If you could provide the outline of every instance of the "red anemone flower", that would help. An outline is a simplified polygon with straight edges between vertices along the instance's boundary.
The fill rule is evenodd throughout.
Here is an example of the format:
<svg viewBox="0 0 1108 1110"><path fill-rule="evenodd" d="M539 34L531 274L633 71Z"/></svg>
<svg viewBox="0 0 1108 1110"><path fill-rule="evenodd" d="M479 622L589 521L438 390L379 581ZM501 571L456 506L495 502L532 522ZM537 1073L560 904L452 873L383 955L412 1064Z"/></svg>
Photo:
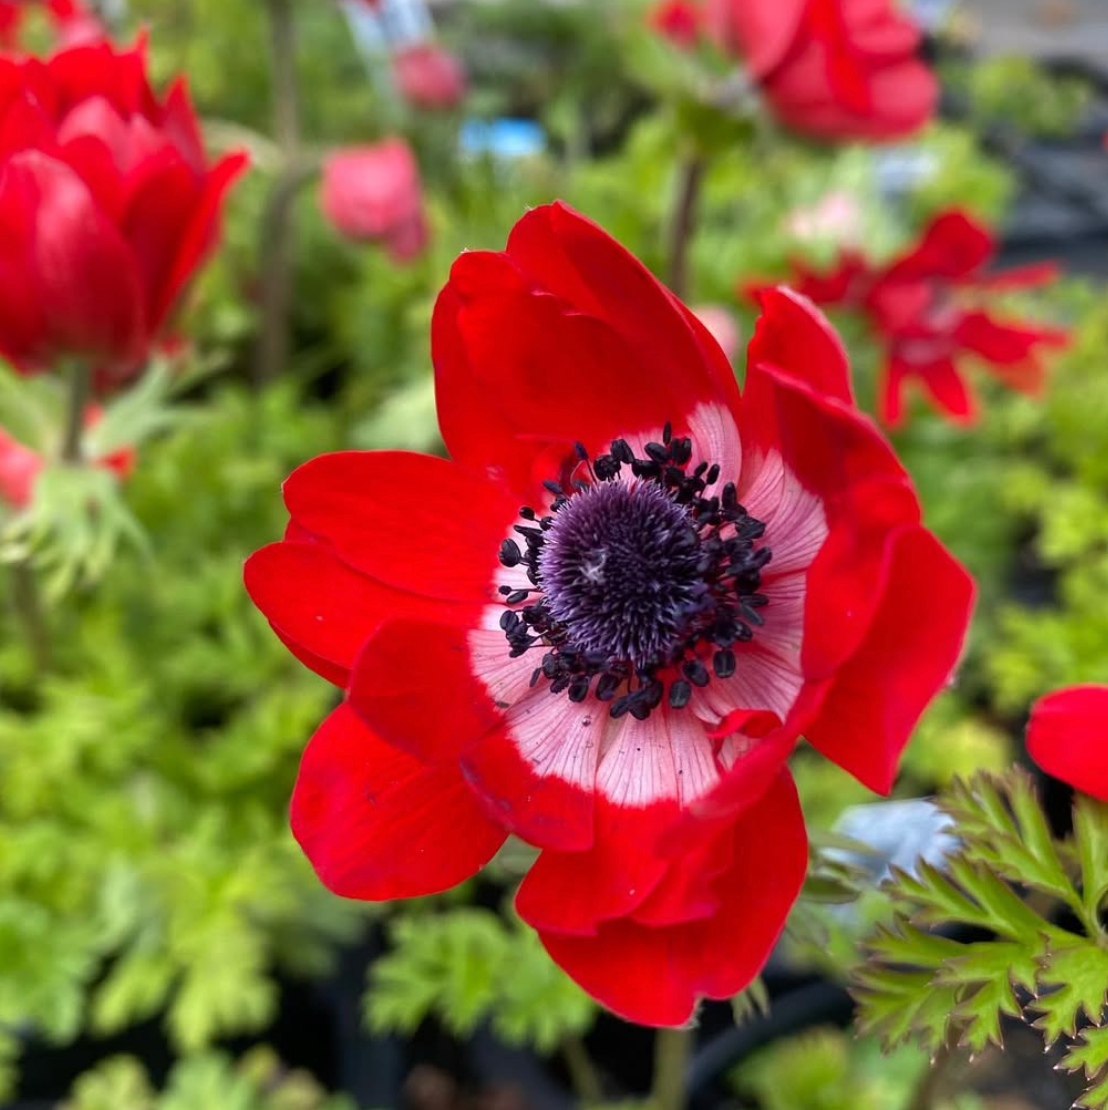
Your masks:
<svg viewBox="0 0 1108 1110"><path fill-rule="evenodd" d="M182 82L174 83L163 102L150 90L144 49L118 51L106 42L63 50L47 60L0 57L0 352L24 371L38 370L65 356L85 359L118 377L142 364L196 268L215 242L224 194L245 166L245 158L234 154L210 166L204 154L197 120Z"/></svg>
<svg viewBox="0 0 1108 1110"><path fill-rule="evenodd" d="M818 138L880 141L906 137L921 128L932 117L938 94L936 78L917 56L921 35L917 25L891 0L706 0L705 19L709 31L723 48L744 59L750 78L758 84L775 114L789 127Z"/></svg>
<svg viewBox="0 0 1108 1110"><path fill-rule="evenodd" d="M330 155L324 163L320 204L324 214L339 233L357 242L382 242L395 261L405 262L417 257L427 245L428 235L418 163L408 143L401 138L390 138L375 144L343 149Z"/></svg>
<svg viewBox="0 0 1108 1110"><path fill-rule="evenodd" d="M1027 746L1030 756L1043 770L1080 791L1108 802L1108 686L1086 685L1061 689L1043 697L1033 706L1027 732Z"/></svg>
<svg viewBox="0 0 1108 1110"><path fill-rule="evenodd" d="M793 287L819 304L858 308L866 313L887 350L878 400L880 418L894 428L904 421L904 390L912 381L924 389L938 409L956 423L971 424L977 419L977 403L959 365L964 356L977 356L1007 386L1034 396L1042 391L1046 374L1040 348L1064 348L1070 339L1065 330L999 320L988 308L987 293L1039 286L1054 279L1058 271L1053 264L1039 264L990 275L984 270L998 249L993 235L964 212L953 210L937 215L917 243L886 267L873 267L856 251L843 252L836 269L822 276L798 265Z"/></svg>
<svg viewBox="0 0 1108 1110"><path fill-rule="evenodd" d="M762 968L805 877L805 826L785 760L801 734L872 788L887 792L914 722L957 663L974 591L967 574L923 526L911 481L874 425L853 406L844 351L820 315L786 289L766 292L741 398L731 366L703 324L598 226L559 203L530 211L513 229L505 252L472 251L459 257L434 312L432 339L440 424L452 461L401 452L342 452L306 462L284 487L291 520L285 540L256 552L245 569L250 595L297 657L348 693L308 745L292 802L292 828L326 885L349 898L382 899L438 892L474 874L512 833L543 850L519 890L517 905L556 961L600 1002L633 1021L664 1026L687 1022L699 999L732 997Z"/></svg>

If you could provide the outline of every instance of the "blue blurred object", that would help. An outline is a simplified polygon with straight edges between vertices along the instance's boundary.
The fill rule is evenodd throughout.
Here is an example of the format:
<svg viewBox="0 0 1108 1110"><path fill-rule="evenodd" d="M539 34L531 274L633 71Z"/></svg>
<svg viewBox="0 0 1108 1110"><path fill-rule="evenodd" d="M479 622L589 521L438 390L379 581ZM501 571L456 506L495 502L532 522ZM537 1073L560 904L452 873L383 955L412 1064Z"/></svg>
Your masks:
<svg viewBox="0 0 1108 1110"><path fill-rule="evenodd" d="M908 0L908 7L919 23L927 31L934 31L946 21L961 0Z"/></svg>
<svg viewBox="0 0 1108 1110"><path fill-rule="evenodd" d="M910 192L934 177L939 168L939 160L933 152L918 146L909 145L884 149L874 153L873 170L878 190L886 198L893 200Z"/></svg>
<svg viewBox="0 0 1108 1110"><path fill-rule="evenodd" d="M527 119L502 118L490 121L475 119L465 120L460 133L460 145L463 155L470 157L486 155L505 160L521 159L538 155L547 150L547 136L542 126L535 121Z"/></svg>
<svg viewBox="0 0 1108 1110"><path fill-rule="evenodd" d="M342 0L342 7L358 48L367 59L371 60L383 52L424 41L433 35L433 21L425 0L382 0L378 8L372 8L361 0Z"/></svg>
<svg viewBox="0 0 1108 1110"><path fill-rule="evenodd" d="M949 831L955 822L929 799L921 798L859 805L846 809L836 823L835 831L872 849L874 854L831 852L869 870L877 883L888 878L893 867L914 875L918 862L922 860L941 867L944 860L959 845L956 837Z"/></svg>

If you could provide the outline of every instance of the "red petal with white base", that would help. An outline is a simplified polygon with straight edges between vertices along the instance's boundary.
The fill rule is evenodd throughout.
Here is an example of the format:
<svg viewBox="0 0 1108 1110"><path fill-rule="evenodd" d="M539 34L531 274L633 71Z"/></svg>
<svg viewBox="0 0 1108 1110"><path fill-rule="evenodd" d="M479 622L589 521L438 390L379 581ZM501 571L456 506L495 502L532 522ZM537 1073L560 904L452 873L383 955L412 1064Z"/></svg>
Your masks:
<svg viewBox="0 0 1108 1110"><path fill-rule="evenodd" d="M292 801L291 818L293 832L326 887L344 897L374 901L431 894L451 888L476 873L497 852L507 834L484 816L455 767L429 768L375 736L345 704L327 717L305 751Z"/></svg>
<svg viewBox="0 0 1108 1110"><path fill-rule="evenodd" d="M961 654L974 599L974 582L932 534L919 527L902 529L890 542L893 548L877 614L859 650L838 673L816 721L805 734L816 747L874 791L885 794L892 788L899 757L924 709L948 681Z"/></svg>
<svg viewBox="0 0 1108 1110"><path fill-rule="evenodd" d="M733 840L732 866L717 878L714 889L720 900L719 912L705 919L656 928L629 917L600 924L595 936L573 936L540 930L541 939L554 960L592 995L624 1018L645 1025L676 1026L688 1022L701 998L726 999L743 989L764 966L806 875L808 855L803 818L790 776L783 770L772 788L725 833Z"/></svg>
<svg viewBox="0 0 1108 1110"><path fill-rule="evenodd" d="M1040 699L1032 709L1027 732L1027 746L1030 756L1043 770L1078 790L1108 802L1108 686L1086 685L1059 690Z"/></svg>
<svg viewBox="0 0 1108 1110"><path fill-rule="evenodd" d="M440 426L452 457L475 470L506 476L518 490L530 489L529 462L545 442L558 442L569 453L575 440L602 451L611 439L635 429L659 428L668 418L677 430L699 403L718 401L731 408L737 401L737 387L729 365L679 304L641 264L590 221L561 203L532 210L516 225L505 253L471 252L459 257L434 313L433 347ZM520 439L532 444L530 456Z"/></svg>
<svg viewBox="0 0 1108 1110"><path fill-rule="evenodd" d="M328 541L345 563L399 590L451 601L489 601L499 545L518 512L518 502L502 489L440 458L399 451L362 452L350 451L321 456L302 465L285 481L284 494L289 513L301 528Z"/></svg>
<svg viewBox="0 0 1108 1110"><path fill-rule="evenodd" d="M578 852L593 843L594 779L601 738L606 727L606 706L579 706L542 688L507 713L507 722L470 745L462 756L462 771L490 815L525 840L539 847Z"/></svg>

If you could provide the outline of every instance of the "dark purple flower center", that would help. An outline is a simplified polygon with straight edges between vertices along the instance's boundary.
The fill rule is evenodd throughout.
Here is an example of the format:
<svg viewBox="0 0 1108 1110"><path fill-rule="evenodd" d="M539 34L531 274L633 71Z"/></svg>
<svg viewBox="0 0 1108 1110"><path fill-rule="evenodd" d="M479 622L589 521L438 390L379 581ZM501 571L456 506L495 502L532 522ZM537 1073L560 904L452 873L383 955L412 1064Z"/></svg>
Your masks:
<svg viewBox="0 0 1108 1110"><path fill-rule="evenodd" d="M713 677L728 678L736 671L734 644L749 641L763 621L760 611L768 601L759 591L762 570L772 557L767 546L755 547L766 528L738 503L735 484L728 482L715 494L721 467L703 462L689 472L692 449L689 439L672 437L668 424L661 443L648 443L640 460L623 439L612 442L610 452L591 460L581 445L568 484L545 483L555 498L546 517L525 506L515 530L523 542L504 540L499 559L506 567L524 566L531 588L499 587L508 607L500 620L513 658L535 649L545 651L532 677L532 686L545 679L554 693L566 692L572 701L581 702L591 694L610 704L611 716L644 719L667 698L675 709L689 704L694 686L705 687Z"/></svg>

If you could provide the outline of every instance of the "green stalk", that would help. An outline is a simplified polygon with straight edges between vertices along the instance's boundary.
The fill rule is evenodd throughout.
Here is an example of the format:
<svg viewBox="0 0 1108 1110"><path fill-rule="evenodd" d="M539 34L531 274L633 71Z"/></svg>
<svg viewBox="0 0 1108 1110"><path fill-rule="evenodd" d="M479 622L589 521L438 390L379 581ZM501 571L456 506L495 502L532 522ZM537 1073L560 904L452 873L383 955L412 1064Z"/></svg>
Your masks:
<svg viewBox="0 0 1108 1110"><path fill-rule="evenodd" d="M694 1043L693 1030L685 1029L662 1029L656 1034L654 1052L654 1073L650 1099L651 1110L685 1110L687 1103L686 1077Z"/></svg>

